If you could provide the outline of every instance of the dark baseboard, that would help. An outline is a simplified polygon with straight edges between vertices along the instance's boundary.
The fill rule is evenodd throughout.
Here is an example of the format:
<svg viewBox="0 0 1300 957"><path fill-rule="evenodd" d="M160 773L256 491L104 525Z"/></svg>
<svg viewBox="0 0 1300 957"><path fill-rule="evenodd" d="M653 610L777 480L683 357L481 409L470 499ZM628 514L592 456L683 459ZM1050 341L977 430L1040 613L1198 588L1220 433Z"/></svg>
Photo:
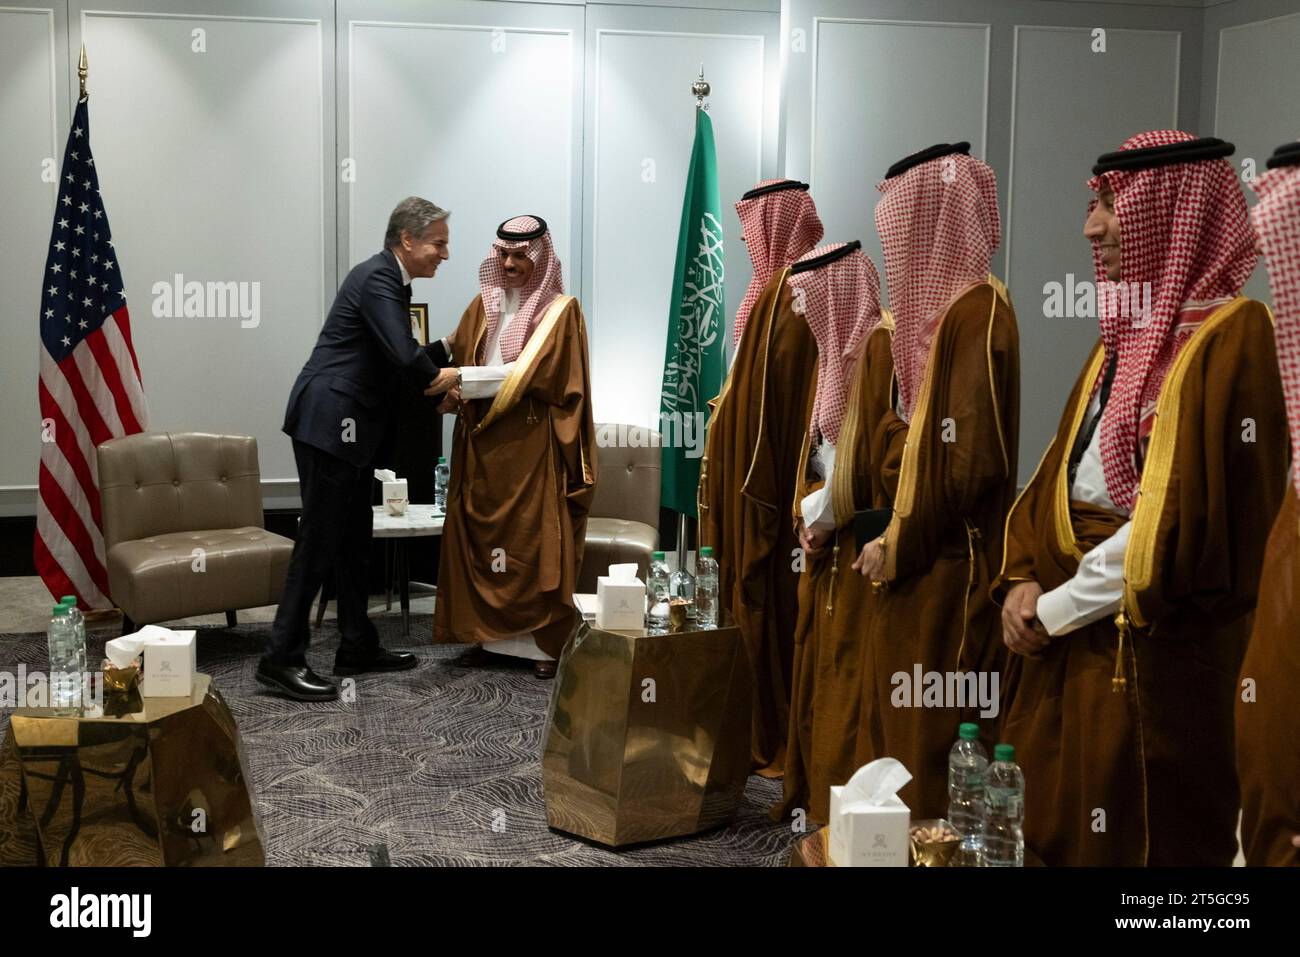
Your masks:
<svg viewBox="0 0 1300 957"><path fill-rule="evenodd" d="M0 517L0 577L24 577L37 575L33 560L33 546L36 524L34 515L14 517ZM412 580L436 584L439 538L432 537L408 540L408 545ZM300 509L266 509L264 516L267 530L291 539L295 537ZM372 544L368 567L371 593L376 593L384 589L384 541L377 541Z"/></svg>

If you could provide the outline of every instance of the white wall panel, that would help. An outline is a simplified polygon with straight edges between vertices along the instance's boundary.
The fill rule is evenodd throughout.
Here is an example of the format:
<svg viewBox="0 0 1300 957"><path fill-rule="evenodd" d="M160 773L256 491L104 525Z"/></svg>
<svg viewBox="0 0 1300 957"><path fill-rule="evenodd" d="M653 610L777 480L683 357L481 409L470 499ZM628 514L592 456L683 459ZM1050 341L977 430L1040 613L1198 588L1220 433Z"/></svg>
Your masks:
<svg viewBox="0 0 1300 957"><path fill-rule="evenodd" d="M1253 159L1258 172L1264 172L1266 161L1276 146L1300 138L1300 75L1293 67L1300 55L1300 12L1296 14L1233 26L1220 30L1213 134L1233 142L1238 148L1232 160L1239 165L1247 158ZM1246 288L1246 294L1271 302L1265 266L1260 264ZM1254 192L1247 188L1248 201L1254 205Z"/></svg>
<svg viewBox="0 0 1300 957"><path fill-rule="evenodd" d="M1012 291L1020 332L1023 397L1050 396L1052 401L1023 401L1021 412L1020 480L1027 481L1059 422L1063 383L1072 382L1100 331L1095 317L1045 318L1043 285L1050 282L1065 284L1070 273L1079 281L1092 282L1091 246L1081 233L1091 192L1084 185L1099 154L1117 149L1131 134L1177 126L1180 38L1176 32L1107 29L1105 52L1094 52L1090 28L1019 26L1016 31L1013 83L1011 172L1003 186L1008 212L1003 232L1009 263L1007 281Z"/></svg>
<svg viewBox="0 0 1300 957"><path fill-rule="evenodd" d="M572 212L578 136L571 78L575 39L571 31L447 25L351 23L350 93L347 155L356 161L357 179L349 190L350 243L347 269L380 249L389 213L402 197L417 193L451 210L451 257L434 280L416 280L412 298L431 303L431 334L450 334L469 300L479 291L477 272L501 220L526 211L546 218L571 288L578 259Z"/></svg>
<svg viewBox="0 0 1300 957"><path fill-rule="evenodd" d="M811 189L826 228L828 241L859 239L880 270L882 287L887 283L873 213L879 197L876 187L890 165L902 156L940 142L970 141L973 156L985 157L989 34L987 25L864 21L819 18L814 21L811 147Z"/></svg>
<svg viewBox="0 0 1300 957"><path fill-rule="evenodd" d="M82 34L91 60L91 134L102 191L126 285L133 332L154 429L227 431L257 436L264 480L293 480L295 471L290 444L279 430L290 386L316 338L333 280L333 258L325 235L332 229L332 188L326 188L328 158L324 96L325 24L319 19L245 15L159 14L122 11L84 13ZM154 283L174 283L178 274L188 281L259 283L260 315L253 318L159 318L152 313ZM196 30L202 30L207 52L195 52Z"/></svg>
<svg viewBox="0 0 1300 957"><path fill-rule="evenodd" d="M657 423L678 230L695 125L695 101L689 90L702 62L713 91L709 101L716 146L724 237L728 347L730 320L749 280L750 268L734 206L742 193L770 172L775 160L775 64L771 49L777 18L769 14L718 14L679 10L631 11L589 10L589 87L588 166L592 176L588 199L590 280L584 304L591 316L594 405L597 420L641 424Z"/></svg>
<svg viewBox="0 0 1300 957"><path fill-rule="evenodd" d="M56 105L55 15L53 9L0 7L0 124L4 145L0 152L0 324L0 427L0 489L23 490L21 498L28 498L36 482L40 443L40 419L37 398L37 362L40 346L38 322L42 280L58 186L43 174L50 159L56 180L63 147L55 123L61 118Z"/></svg>

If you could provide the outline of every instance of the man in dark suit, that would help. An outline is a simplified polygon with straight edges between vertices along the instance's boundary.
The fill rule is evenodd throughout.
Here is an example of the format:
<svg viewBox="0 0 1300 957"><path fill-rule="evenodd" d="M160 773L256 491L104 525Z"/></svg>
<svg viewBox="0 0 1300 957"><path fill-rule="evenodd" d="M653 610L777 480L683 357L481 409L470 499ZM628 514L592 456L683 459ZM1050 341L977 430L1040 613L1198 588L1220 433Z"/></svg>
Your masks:
<svg viewBox="0 0 1300 957"><path fill-rule="evenodd" d="M337 697L336 685L313 672L306 662L311 604L327 577L335 583L341 644L335 658L335 676L415 668L414 655L385 651L367 614L368 584L366 561L371 542L373 469L391 446L399 391L426 385L434 395L456 386L455 371L438 372L450 362L443 341L422 348L412 336L409 318L410 280L434 276L439 264L448 258L448 212L419 197L408 197L393 210L386 233L384 250L354 267L343 282L310 357L291 390L283 430L292 437L303 501L302 518L267 652L258 665L257 681L297 700L329 700Z"/></svg>

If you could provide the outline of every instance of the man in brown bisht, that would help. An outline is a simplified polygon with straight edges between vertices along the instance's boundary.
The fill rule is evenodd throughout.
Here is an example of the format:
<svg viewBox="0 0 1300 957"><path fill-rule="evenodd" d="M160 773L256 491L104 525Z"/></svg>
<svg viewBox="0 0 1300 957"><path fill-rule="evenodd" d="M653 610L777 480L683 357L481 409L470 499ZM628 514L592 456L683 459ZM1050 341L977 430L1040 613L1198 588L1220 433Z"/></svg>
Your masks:
<svg viewBox="0 0 1300 957"><path fill-rule="evenodd" d="M1300 458L1300 141L1280 146L1268 163L1269 170L1253 184L1260 200L1251 214L1267 262L1275 314L1275 337L1284 395L1291 428L1292 478L1267 543L1253 631L1243 665L1236 703L1236 751L1242 802L1241 834L1247 865L1300 866L1300 750L1295 737L1300 724L1300 559L1300 471L1294 465Z"/></svg>
<svg viewBox="0 0 1300 957"><path fill-rule="evenodd" d="M789 712L790 682L799 577L793 566L797 541L788 521L794 493L793 480L806 424L807 403L816 365L816 344L806 321L792 310L788 266L818 244L824 232L806 184L787 180L768 180L744 194L736 206L753 269L752 278L736 315L733 333L736 349L729 376L712 406L699 489L700 544L713 546L719 565L719 590L724 605L742 633L753 669L754 687L751 742L754 770L762 776L782 774Z"/></svg>
<svg viewBox="0 0 1300 957"><path fill-rule="evenodd" d="M864 545L855 565L877 590L877 602L865 628L870 655L863 702L862 758L889 756L900 760L914 777L898 794L917 819L947 815L947 756L963 721L990 723L997 712L999 644L998 612L987 592L1000 554L1004 519L1016 491L1019 409L1018 328L1004 285L989 273L990 260L1001 239L995 177L989 165L968 155L969 143L939 144L898 161L886 174L875 216L881 238L895 330L891 350L898 388L897 401L875 424L870 457L893 513L883 535Z"/></svg>
<svg viewBox="0 0 1300 957"><path fill-rule="evenodd" d="M563 294L561 267L544 220L535 216L519 216L500 225L491 251L480 267L481 292L470 304L448 342L459 385L459 418L455 427L434 621L435 642L474 642L501 653L532 659L538 677L553 677L557 659L576 621L572 593L582 560L587 514L594 492L597 471L586 328L577 299Z"/></svg>
<svg viewBox="0 0 1300 957"><path fill-rule="evenodd" d="M789 279L795 311L805 320L817 344L816 383L801 442L792 519L802 552L783 801L773 811L778 816L804 811L809 822L824 822L828 819L829 786L845 784L857 766L853 763L862 680L862 619L869 590L852 573L854 513L871 505L872 495L865 437L888 398L890 374L887 365L888 332L880 329L879 278L873 265L856 242L818 247L794 263ZM886 358L883 371L874 364Z"/></svg>
<svg viewBox="0 0 1300 957"><path fill-rule="evenodd" d="M1093 245L1101 334L1066 404L1056 436L1008 517L1005 556L993 594L1003 602L1003 637L1012 654L1004 684L1002 739L1014 745L1026 780L1025 844L1049 865L1230 865L1235 855L1239 796L1234 763L1233 711L1270 522L1281 502L1286 470L1286 424L1271 322L1266 306L1238 296L1257 259L1243 194L1228 156L1233 145L1175 130L1137 134L1093 166L1095 196L1083 232Z"/></svg>

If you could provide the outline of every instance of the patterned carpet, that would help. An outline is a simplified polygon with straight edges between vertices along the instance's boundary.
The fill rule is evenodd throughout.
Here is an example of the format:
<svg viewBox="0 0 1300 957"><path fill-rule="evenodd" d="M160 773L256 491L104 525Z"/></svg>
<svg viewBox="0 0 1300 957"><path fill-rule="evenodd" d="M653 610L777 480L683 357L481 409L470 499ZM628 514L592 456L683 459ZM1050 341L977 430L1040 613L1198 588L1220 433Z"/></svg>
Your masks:
<svg viewBox="0 0 1300 957"><path fill-rule="evenodd" d="M461 647L420 644L412 649L421 660L420 668L396 676L359 676L355 702L296 703L263 692L252 674L270 625L252 624L199 630L198 670L212 675L239 724L269 865L369 865L372 848L384 844L393 865L562 865L567 866L702 865L743 866L784 864L793 836L787 826L768 822L765 811L779 798L780 782L751 777L738 817L729 825L694 837L613 852L547 829L539 761L551 683L535 679L528 663L505 660L500 666L480 669L461 665ZM12 672L20 662L43 671L47 661L43 635L0 635L0 670ZM309 657L314 669L329 675L338 634L327 620ZM375 619L388 648L406 648L397 619ZM411 635L427 635L432 627L428 616L412 617ZM92 637L91 661L99 662L108 633ZM14 850L14 837L0 826L0 849ZM0 793L0 813L17 796ZM0 742L9 716L0 709Z"/></svg>

